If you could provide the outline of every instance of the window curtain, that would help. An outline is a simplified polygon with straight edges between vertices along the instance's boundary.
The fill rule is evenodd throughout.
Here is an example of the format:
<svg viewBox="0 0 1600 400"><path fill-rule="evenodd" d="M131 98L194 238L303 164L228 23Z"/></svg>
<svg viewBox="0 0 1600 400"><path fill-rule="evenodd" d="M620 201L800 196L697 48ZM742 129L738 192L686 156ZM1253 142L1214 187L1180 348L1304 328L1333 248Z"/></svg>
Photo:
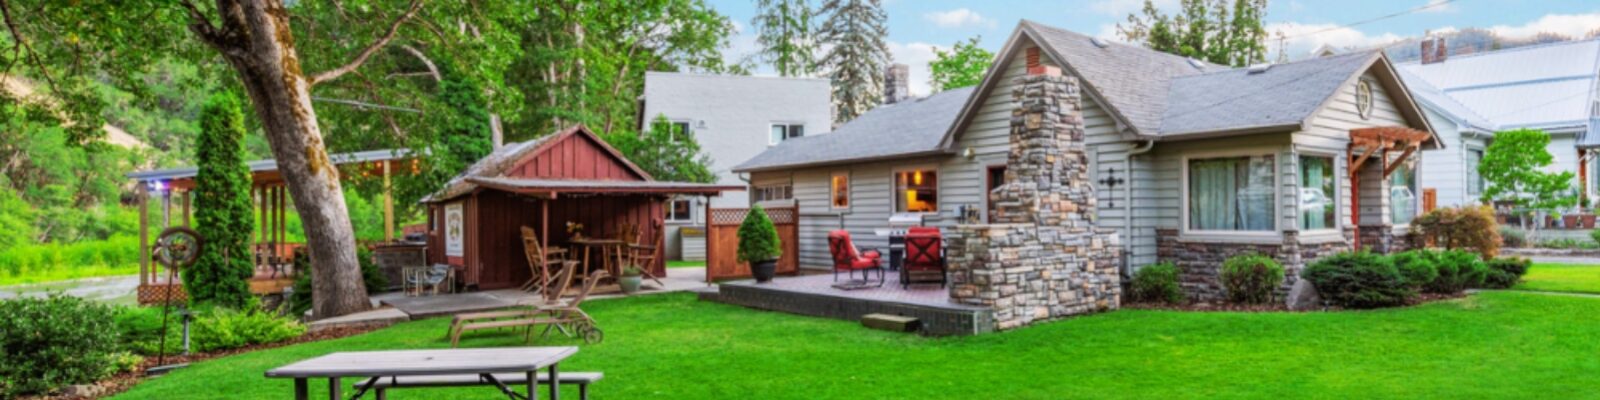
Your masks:
<svg viewBox="0 0 1600 400"><path fill-rule="evenodd" d="M1305 230L1325 229L1332 228L1334 198L1332 176L1332 159L1323 157L1301 157L1301 184L1299 200L1299 206L1301 214L1301 228Z"/></svg>
<svg viewBox="0 0 1600 400"><path fill-rule="evenodd" d="M1397 225L1409 223L1416 216L1416 201L1412 163L1407 162L1398 167L1390 177L1390 206L1392 223Z"/></svg>
<svg viewBox="0 0 1600 400"><path fill-rule="evenodd" d="M1237 158L1191 161L1189 178L1190 230L1228 230L1269 231L1273 229L1273 168L1271 155L1262 157Z"/></svg>

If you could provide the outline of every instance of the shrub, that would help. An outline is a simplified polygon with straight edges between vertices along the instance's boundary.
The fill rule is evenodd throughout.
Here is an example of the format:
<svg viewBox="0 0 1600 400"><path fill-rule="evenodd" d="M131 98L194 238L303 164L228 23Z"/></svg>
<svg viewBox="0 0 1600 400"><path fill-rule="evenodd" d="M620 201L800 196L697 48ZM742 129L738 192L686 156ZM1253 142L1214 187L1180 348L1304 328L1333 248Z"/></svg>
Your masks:
<svg viewBox="0 0 1600 400"><path fill-rule="evenodd" d="M1302 272L1301 277L1310 281L1324 299L1346 308L1375 308L1402 305L1416 294L1407 284L1406 279L1388 258L1365 251L1355 252L1344 252L1320 259L1310 265Z"/></svg>
<svg viewBox="0 0 1600 400"><path fill-rule="evenodd" d="M191 322L191 351L206 352L236 348L256 344L274 343L297 337L305 332L305 327L293 319L260 308L254 300L242 310L208 306L199 306L192 309L194 318ZM161 322L163 311L160 307L131 307L123 310L116 316L116 326L124 340L124 346L131 351L151 357L160 352ZM181 332L181 317L175 309L168 316L169 323L166 342L166 354L175 354L182 351Z"/></svg>
<svg viewBox="0 0 1600 400"><path fill-rule="evenodd" d="M1419 249L1395 254L1390 257L1393 264L1405 279L1407 286L1413 289L1419 289L1430 284L1437 279L1439 274L1436 263L1437 257L1432 250Z"/></svg>
<svg viewBox="0 0 1600 400"><path fill-rule="evenodd" d="M1220 272L1220 279L1231 302L1250 304L1263 304L1271 302L1273 292L1284 282L1284 268L1272 258L1256 254L1248 254L1229 258L1224 263Z"/></svg>
<svg viewBox="0 0 1600 400"><path fill-rule="evenodd" d="M1435 261L1438 271L1438 278L1426 288L1429 292L1445 294L1457 293L1469 288L1480 287L1483 283L1488 269L1476 253L1459 250L1451 250L1436 253L1437 257Z"/></svg>
<svg viewBox="0 0 1600 400"><path fill-rule="evenodd" d="M1134 273L1130 289L1133 300L1140 302L1158 302L1172 304L1180 304L1185 302L1185 296L1179 283L1179 269L1169 261L1156 264L1144 266Z"/></svg>
<svg viewBox="0 0 1600 400"><path fill-rule="evenodd" d="M292 287L293 291L289 299L289 309L295 316L302 315L312 307L313 279L312 267L306 247L295 250L292 260L295 274L295 281ZM371 250L363 246L358 246L357 255L367 293L372 294L384 291L388 285L387 277L376 264Z"/></svg>
<svg viewBox="0 0 1600 400"><path fill-rule="evenodd" d="M1448 249L1472 249L1487 258L1498 255L1501 239L1498 224L1495 219L1493 209L1487 206L1465 206L1453 208L1440 208L1416 218L1411 224L1411 233L1421 241L1420 245L1428 245L1442 247Z"/></svg>
<svg viewBox="0 0 1600 400"><path fill-rule="evenodd" d="M1487 288L1501 289L1513 287L1528 270L1532 263L1529 259L1517 257L1497 258L1486 262L1487 272L1483 286Z"/></svg>
<svg viewBox="0 0 1600 400"><path fill-rule="evenodd" d="M1517 229L1508 227L1502 227L1500 230L1503 245L1507 247L1518 248L1527 247L1527 239L1525 233Z"/></svg>
<svg viewBox="0 0 1600 400"><path fill-rule="evenodd" d="M760 205L754 205L749 209L746 217L737 230L739 242L737 249L737 262L753 262L773 260L778 258L782 253L779 237L773 224Z"/></svg>
<svg viewBox="0 0 1600 400"><path fill-rule="evenodd" d="M1590 232L1589 235L1592 241L1594 241L1598 245L1600 245L1600 229L1595 229Z"/></svg>
<svg viewBox="0 0 1600 400"><path fill-rule="evenodd" d="M113 310L109 307L74 297L53 294L47 298L23 298L0 301L0 398L10 398L26 394L46 393L68 385L94 382L118 371L125 363L118 361L123 356L118 353L118 332L112 325Z"/></svg>

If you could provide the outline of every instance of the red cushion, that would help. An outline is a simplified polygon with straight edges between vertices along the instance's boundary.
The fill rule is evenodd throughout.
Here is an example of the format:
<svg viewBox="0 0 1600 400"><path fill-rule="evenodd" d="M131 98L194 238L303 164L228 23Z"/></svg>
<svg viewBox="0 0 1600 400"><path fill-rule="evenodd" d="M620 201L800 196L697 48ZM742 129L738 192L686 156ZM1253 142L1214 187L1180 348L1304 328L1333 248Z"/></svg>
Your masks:
<svg viewBox="0 0 1600 400"><path fill-rule="evenodd" d="M881 253L875 250L870 250L865 252L860 255L861 258L877 259L881 259Z"/></svg>

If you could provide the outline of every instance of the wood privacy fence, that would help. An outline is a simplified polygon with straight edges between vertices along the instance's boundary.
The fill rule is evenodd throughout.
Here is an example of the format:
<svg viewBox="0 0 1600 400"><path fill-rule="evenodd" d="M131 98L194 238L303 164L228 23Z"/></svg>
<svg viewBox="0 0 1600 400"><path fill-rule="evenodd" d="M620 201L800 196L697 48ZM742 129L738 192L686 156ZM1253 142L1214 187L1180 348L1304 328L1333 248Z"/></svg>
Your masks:
<svg viewBox="0 0 1600 400"><path fill-rule="evenodd" d="M750 210L742 208L711 208L707 206L706 257L706 276L709 283L720 280L749 278L751 274L748 264L737 262L737 250L739 242L737 230ZM797 274L799 265L798 242L798 232L799 212L797 207L775 207L765 209L767 215L772 221L778 233L782 253L778 261L777 274Z"/></svg>

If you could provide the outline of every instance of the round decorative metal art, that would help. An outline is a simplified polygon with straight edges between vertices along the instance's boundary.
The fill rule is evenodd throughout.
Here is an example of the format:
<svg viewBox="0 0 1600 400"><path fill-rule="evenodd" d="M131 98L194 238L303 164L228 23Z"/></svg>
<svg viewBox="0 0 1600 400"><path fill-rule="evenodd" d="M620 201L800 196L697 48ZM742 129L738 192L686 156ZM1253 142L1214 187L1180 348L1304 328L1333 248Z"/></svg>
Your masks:
<svg viewBox="0 0 1600 400"><path fill-rule="evenodd" d="M188 267L197 261L204 243L198 233L191 229L184 227L173 227L162 231L157 238L154 248L153 257L155 261L169 268L177 269Z"/></svg>

